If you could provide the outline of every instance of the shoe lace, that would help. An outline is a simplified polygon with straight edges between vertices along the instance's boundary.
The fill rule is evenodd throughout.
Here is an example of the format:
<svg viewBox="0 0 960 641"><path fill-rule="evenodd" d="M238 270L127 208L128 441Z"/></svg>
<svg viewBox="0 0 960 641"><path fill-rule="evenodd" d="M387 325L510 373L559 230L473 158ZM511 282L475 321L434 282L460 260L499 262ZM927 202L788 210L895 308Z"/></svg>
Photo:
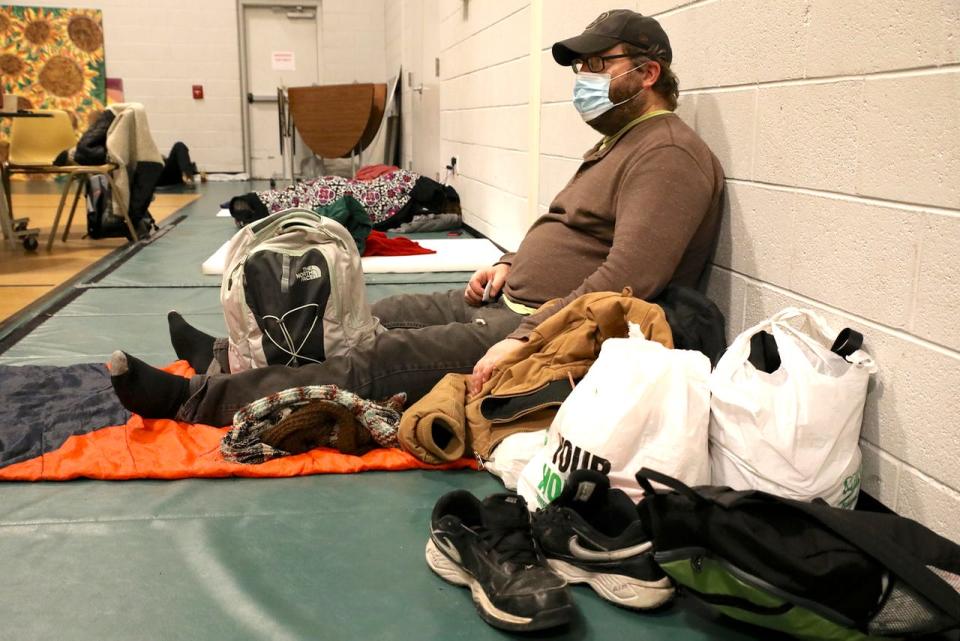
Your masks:
<svg viewBox="0 0 960 641"><path fill-rule="evenodd" d="M494 528L484 529L480 534L480 538L489 548L498 552L502 561L512 561L522 565L532 565L537 563L539 559L534 539L529 531L524 529L513 527Z"/></svg>

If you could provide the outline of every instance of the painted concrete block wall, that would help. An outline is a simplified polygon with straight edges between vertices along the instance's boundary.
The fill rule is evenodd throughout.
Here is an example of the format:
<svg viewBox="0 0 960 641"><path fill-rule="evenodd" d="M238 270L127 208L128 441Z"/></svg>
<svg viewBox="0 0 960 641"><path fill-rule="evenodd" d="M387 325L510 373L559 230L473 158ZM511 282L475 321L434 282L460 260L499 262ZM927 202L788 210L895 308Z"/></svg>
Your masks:
<svg viewBox="0 0 960 641"><path fill-rule="evenodd" d="M400 9L400 19L397 24L390 25L391 38L396 37L397 41L395 53L399 55L402 69L401 90L402 106L401 113L402 119L401 164L404 168L412 169L413 155L413 95L412 90L414 86L411 71L419 65L418 47L422 47L422 0L400 0L397 4Z"/></svg>
<svg viewBox="0 0 960 641"><path fill-rule="evenodd" d="M320 44L321 84L335 84L357 82L384 82L388 75L384 50L386 5L394 3L383 0L321 0L321 17L322 22Z"/></svg>
<svg viewBox="0 0 960 641"><path fill-rule="evenodd" d="M397 70L388 68L385 45L388 40L386 30L388 6L396 3L383 0L321 0L319 16L320 84L345 84L355 82L385 83ZM364 163L382 163L385 143L383 130L365 151L362 158ZM352 168L350 160L326 160L326 172L349 176Z"/></svg>
<svg viewBox="0 0 960 641"><path fill-rule="evenodd" d="M690 2L639 2L639 9L658 18L670 36L681 83L680 115L713 147L728 175L727 209L708 289L727 315L731 337L789 304L821 310L835 327L851 326L863 332L881 369L869 392L862 435L864 489L890 507L960 542L960 432L957 419L960 406L960 249L960 5L952 0L834 2L830 0L705 0Z"/></svg>
<svg viewBox="0 0 960 641"><path fill-rule="evenodd" d="M528 214L529 180L528 166L530 81L529 60L531 19L528 0L498 0L494 2L455 2L440 0L440 118L441 158L458 157L458 171L451 182L461 195L465 222L509 249L515 249L532 220Z"/></svg>
<svg viewBox="0 0 960 641"><path fill-rule="evenodd" d="M384 3L384 13L385 69L389 77L395 74L403 64L404 21L406 14L403 7L404 3L400 1L389 1ZM406 137L410 130L406 125L409 121L407 112L408 106L405 88L401 82L402 99L401 106L401 144L403 145L399 162L406 168L409 154L405 154L406 148Z"/></svg>
<svg viewBox="0 0 960 641"><path fill-rule="evenodd" d="M152 131L159 148L165 155L175 140L186 142L197 165L208 171L243 171L237 10L235 0L209 0L202 2L187 0L166 0L162 3L134 2L127 0L72 0L68 2L36 3L41 5L99 8L103 15L107 76L123 78L126 100L144 103ZM204 100L192 100L191 89L192 84L204 84Z"/></svg>
<svg viewBox="0 0 960 641"><path fill-rule="evenodd" d="M463 195L470 222L495 239L518 238L523 200L534 197L541 213L576 170L582 153L598 138L569 105L574 76L553 63L548 47L557 40L574 35L603 10L628 7L660 20L672 40L681 88L680 115L709 143L727 171L728 197L720 241L707 289L727 314L730 337L789 304L819 309L835 327L851 326L863 332L881 370L870 386L863 427L863 488L886 505L960 542L960 428L960 248L960 4L953 0L668 0L470 3L440 0L440 17L444 31L443 155L453 150L466 160L456 185ZM524 76L541 78L538 103L531 104L522 85ZM534 50L540 57L524 54L523 31L526 27ZM537 130L533 145L523 142L532 125ZM537 194L522 188L533 179Z"/></svg>
<svg viewBox="0 0 960 641"><path fill-rule="evenodd" d="M393 68L401 63L401 50L403 34L403 24L402 22L404 15L401 2L384 2L384 15L385 65L392 70Z"/></svg>
<svg viewBox="0 0 960 641"><path fill-rule="evenodd" d="M206 171L243 171L240 75L237 0L164 0L160 2L121 0L72 0L68 2L39 2L41 6L99 7L103 13L107 76L123 78L126 100L145 104L151 128L161 153L165 154L176 140L186 142L196 163ZM381 82L387 79L384 50L384 0L323 0L321 15L321 82ZM204 85L204 100L192 100L192 84Z"/></svg>

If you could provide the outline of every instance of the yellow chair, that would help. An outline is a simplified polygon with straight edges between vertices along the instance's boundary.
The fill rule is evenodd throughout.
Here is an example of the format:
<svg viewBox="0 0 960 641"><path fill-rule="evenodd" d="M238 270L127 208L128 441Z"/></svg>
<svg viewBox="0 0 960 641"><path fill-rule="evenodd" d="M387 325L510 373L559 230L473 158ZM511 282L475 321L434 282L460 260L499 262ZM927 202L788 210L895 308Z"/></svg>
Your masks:
<svg viewBox="0 0 960 641"><path fill-rule="evenodd" d="M113 190L112 171L117 170L117 165L112 163L94 166L73 164L61 166L54 165L53 161L59 153L76 145L76 138L68 113L59 109L41 113L50 113L51 117L14 119L11 130L9 157L3 168L3 178L9 199L9 176L16 173L31 174L68 174L68 179L63 190L47 244L47 250L51 250L69 192L76 182L76 191L62 240L66 241L83 188L85 177L94 174L106 174ZM118 212L124 219L133 240L139 240L127 212Z"/></svg>

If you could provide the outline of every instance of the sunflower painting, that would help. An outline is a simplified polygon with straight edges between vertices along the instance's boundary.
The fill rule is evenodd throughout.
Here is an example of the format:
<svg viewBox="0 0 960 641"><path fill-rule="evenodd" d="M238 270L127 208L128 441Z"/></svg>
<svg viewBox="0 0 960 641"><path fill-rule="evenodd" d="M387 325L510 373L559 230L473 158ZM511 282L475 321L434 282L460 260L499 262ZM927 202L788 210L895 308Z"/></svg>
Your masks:
<svg viewBox="0 0 960 641"><path fill-rule="evenodd" d="M0 5L0 84L3 92L20 96L21 104L36 109L63 109L69 113L77 131L84 131L104 107L106 96L102 15L99 10ZM8 138L10 122L0 123L0 136Z"/></svg>

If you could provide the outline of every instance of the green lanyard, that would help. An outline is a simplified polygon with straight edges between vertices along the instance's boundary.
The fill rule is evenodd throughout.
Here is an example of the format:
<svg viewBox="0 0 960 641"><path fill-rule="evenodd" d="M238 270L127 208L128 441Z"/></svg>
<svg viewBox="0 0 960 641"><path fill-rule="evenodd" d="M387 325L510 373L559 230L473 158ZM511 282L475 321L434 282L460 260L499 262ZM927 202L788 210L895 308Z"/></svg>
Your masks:
<svg viewBox="0 0 960 641"><path fill-rule="evenodd" d="M656 116L673 112L662 109L647 113L633 120L624 126L622 129L612 136L605 137L599 149L602 150L609 146L613 145L616 141L631 129L642 122Z"/></svg>

